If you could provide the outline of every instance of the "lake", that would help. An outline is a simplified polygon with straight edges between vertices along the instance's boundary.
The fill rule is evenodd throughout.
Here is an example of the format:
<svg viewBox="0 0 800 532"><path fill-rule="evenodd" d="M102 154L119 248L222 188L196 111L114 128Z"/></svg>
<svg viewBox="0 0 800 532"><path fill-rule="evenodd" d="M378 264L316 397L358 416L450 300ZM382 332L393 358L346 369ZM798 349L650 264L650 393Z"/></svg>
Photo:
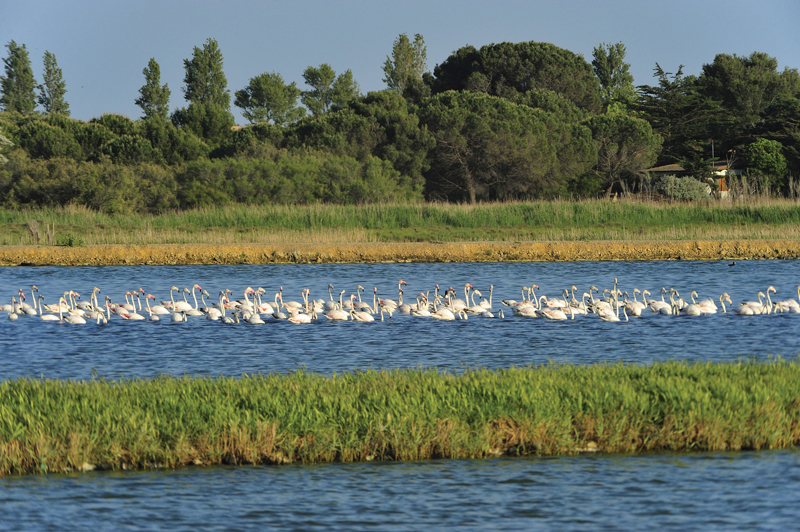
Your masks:
<svg viewBox="0 0 800 532"><path fill-rule="evenodd" d="M570 457L270 467L194 468L176 471L126 472L0 479L0 530L93 529L259 530L268 526L281 529L417 529L421 528L506 529L787 529L800 519L800 511L792 499L800 481L798 454L792 451L745 453ZM693 317L650 314L621 323L607 323L591 315L561 322L515 317L508 311L504 320L478 317L447 323L396 314L390 319L369 323L320 321L303 326L266 318L266 324L227 326L198 316L185 323L112 320L106 325L56 325L26 315L13 322L0 314L0 378L39 377L84 380L100 376L112 379L174 375L241 375L247 373L291 372L300 367L323 374L369 368L435 367L454 372L477 366L494 368L564 362L579 364L621 361L645 364L660 360L734 361L745 358L796 357L800 351L800 314L741 317L730 313ZM5 303L22 287L29 299L33 283L52 305L65 290L77 290L86 299L95 285L116 302L140 286L160 300L169 298L169 286L188 287L198 283L216 299L219 291L228 287L240 299L246 287L264 287L270 301L281 286L285 300L301 300L301 289L310 288L312 298L328 298L328 283L350 295L361 284L370 303L374 286L381 297L397 298L397 282L404 279L406 300L435 286L452 287L462 299L464 284L470 283L487 297L492 284L495 312L501 299L520 298L520 287L536 283L541 293L553 297L575 284L578 297L592 285L611 289L617 277L620 290L648 289L656 299L662 286L677 289L686 300L693 289L703 298L729 293L735 305L774 285L774 300L796 298L800 275L800 261L672 262L642 262L371 264L0 268L0 302Z"/></svg>

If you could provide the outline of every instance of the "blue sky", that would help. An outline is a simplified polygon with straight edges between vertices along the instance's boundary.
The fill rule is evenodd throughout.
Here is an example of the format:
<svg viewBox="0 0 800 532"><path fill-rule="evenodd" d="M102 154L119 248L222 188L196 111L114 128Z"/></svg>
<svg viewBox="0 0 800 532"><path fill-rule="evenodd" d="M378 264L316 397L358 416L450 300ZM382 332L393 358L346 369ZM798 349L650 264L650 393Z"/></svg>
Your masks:
<svg viewBox="0 0 800 532"><path fill-rule="evenodd" d="M460 46L532 40L551 43L584 56L590 62L593 48L603 42L625 44L635 84L654 84L652 73L656 62L671 73L682 63L686 74L699 74L703 64L712 62L717 53L748 55L756 50L778 58L780 68L800 68L800 0L679 0L670 2L645 0L591 1L587 0L471 1L347 1L267 1L143 0L137 1L31 0L0 2L0 46L12 40L27 45L37 81L41 81L42 57L46 50L54 53L64 76L72 117L86 120L110 111L136 118L142 113L133 103L144 80L142 71L152 56L160 63L163 82L172 90L171 110L185 104L182 93L183 61L209 37L217 40L224 57L224 68L231 94L247 85L249 78L272 70L303 87L302 72L307 66L328 63L339 73L349 68L364 92L384 89L382 66L397 35L421 33L426 41L429 71ZM238 124L246 123L237 108L231 107Z"/></svg>

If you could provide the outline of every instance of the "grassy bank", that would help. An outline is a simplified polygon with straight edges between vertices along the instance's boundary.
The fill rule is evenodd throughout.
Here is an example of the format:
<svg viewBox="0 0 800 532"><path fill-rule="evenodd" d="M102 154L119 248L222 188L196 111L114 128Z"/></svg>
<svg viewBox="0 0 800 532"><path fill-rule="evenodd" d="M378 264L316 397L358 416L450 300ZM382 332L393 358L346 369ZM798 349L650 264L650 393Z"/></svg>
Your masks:
<svg viewBox="0 0 800 532"><path fill-rule="evenodd" d="M192 464L244 464L485 457L503 453L554 455L595 449L604 452L632 452L646 450L723 450L778 448L800 444L800 362L776 360L762 363L712 364L660 363L649 366L615 364L589 366L551 365L542 367L468 371L459 375L419 369L346 373L325 377L300 371L291 375L247 376L240 378L159 378L154 380L71 382L24 379L0 383L0 471L2 475L67 471L96 466L115 468L173 467Z"/></svg>
<svg viewBox="0 0 800 532"><path fill-rule="evenodd" d="M608 201L602 200L480 204L476 205L425 204L274 206L254 206L236 205L154 215L122 214L110 215L78 207L13 211L0 209L0 245L63 244L149 244L326 243L500 241L569 241L608 240L613 241L787 239L800 239L800 201L755 198L723 203L716 201L673 204L633 200Z"/></svg>

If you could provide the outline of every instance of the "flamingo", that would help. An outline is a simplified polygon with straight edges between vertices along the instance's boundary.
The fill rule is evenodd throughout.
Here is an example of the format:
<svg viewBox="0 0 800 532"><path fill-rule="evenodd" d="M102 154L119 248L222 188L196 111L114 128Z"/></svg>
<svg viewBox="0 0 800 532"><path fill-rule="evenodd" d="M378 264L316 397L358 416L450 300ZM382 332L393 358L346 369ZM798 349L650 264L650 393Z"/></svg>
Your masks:
<svg viewBox="0 0 800 532"><path fill-rule="evenodd" d="M58 321L59 318L52 314L43 314L42 310L43 310L42 302L45 296L42 295L38 295L38 302L39 316L42 321Z"/></svg>
<svg viewBox="0 0 800 532"><path fill-rule="evenodd" d="M800 284L797 288L798 300L791 299L780 301L776 303L782 312L800 313L800 303L797 302L800 301Z"/></svg>
<svg viewBox="0 0 800 532"><path fill-rule="evenodd" d="M17 314L18 306L17 308L17 303L15 297L12 296L11 309L11 310L8 315L8 319L13 321L18 319L19 315Z"/></svg>
<svg viewBox="0 0 800 532"><path fill-rule="evenodd" d="M351 321L359 321L364 322L371 321L375 321L372 314L364 311L359 311L352 307L349 314ZM355 308L355 302L353 301L356 296L351 294L351 301L354 305ZM383 307L380 308L391 308L389 307Z"/></svg>
<svg viewBox="0 0 800 532"><path fill-rule="evenodd" d="M71 324L86 324L86 320L82 317L76 314L69 313L64 317L59 309L59 315L60 321L65 322ZM64 300L64 304L67 301L62 297Z"/></svg>

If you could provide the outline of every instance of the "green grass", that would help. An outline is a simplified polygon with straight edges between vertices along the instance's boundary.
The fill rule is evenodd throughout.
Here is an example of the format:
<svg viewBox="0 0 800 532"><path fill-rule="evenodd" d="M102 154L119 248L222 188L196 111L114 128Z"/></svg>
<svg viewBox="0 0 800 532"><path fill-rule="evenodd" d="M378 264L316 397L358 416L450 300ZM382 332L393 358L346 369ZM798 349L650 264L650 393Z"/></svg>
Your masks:
<svg viewBox="0 0 800 532"><path fill-rule="evenodd" d="M0 210L0 245L55 244L68 233L86 244L205 243L212 244L264 242L275 243L300 242L319 243L352 242L477 241L531 241L629 240L750 239L800 238L800 201L754 198L735 202L665 203L632 200L610 201L605 200L495 203L472 205L437 204L375 204L356 206L324 205L302 206L256 206L238 205L166 213L161 215L105 214L78 207L31 210ZM32 221L40 226L40 237L38 242L27 226Z"/></svg>
<svg viewBox="0 0 800 532"><path fill-rule="evenodd" d="M25 379L0 382L0 475L72 471L86 463L109 468L175 467L192 464L244 464L486 457L501 454L570 454L595 445L601 452L631 452L653 450L728 450L781 448L800 444L800 362L777 359L764 362L718 363L663 362L648 366L609 364L586 366L560 365L495 370L475 369L459 375L428 369L353 372L323 376L302 371L287 375L245 376L238 378L175 378L166 376L150 380L80 382Z"/></svg>

